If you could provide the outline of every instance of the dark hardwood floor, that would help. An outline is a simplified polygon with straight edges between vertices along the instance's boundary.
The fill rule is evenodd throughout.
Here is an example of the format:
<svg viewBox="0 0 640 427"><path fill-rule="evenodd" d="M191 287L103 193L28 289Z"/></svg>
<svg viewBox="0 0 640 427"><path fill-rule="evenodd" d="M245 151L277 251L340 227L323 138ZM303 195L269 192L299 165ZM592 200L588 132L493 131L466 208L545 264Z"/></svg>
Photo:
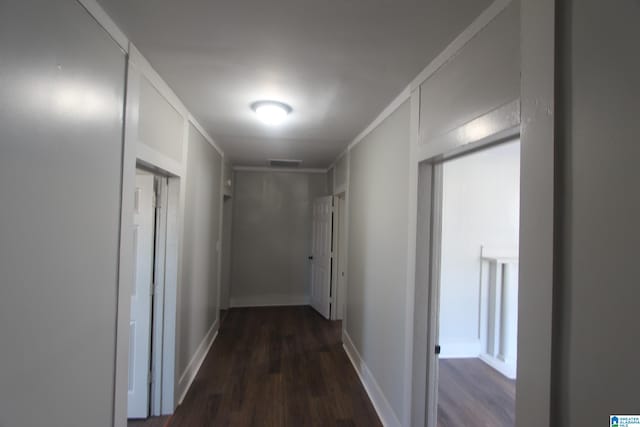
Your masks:
<svg viewBox="0 0 640 427"><path fill-rule="evenodd" d="M145 420L128 420L127 427L165 427L170 417L168 416L164 416L160 417L151 417Z"/></svg>
<svg viewBox="0 0 640 427"><path fill-rule="evenodd" d="M515 381L508 379L479 359L441 359L439 370L438 421L438 427L513 427L515 423Z"/></svg>
<svg viewBox="0 0 640 427"><path fill-rule="evenodd" d="M327 321L309 307L275 307L267 308L230 309L226 314L217 338L182 404L177 409L170 423L170 427L235 426L381 426L380 422L368 397L342 347L339 322Z"/></svg>

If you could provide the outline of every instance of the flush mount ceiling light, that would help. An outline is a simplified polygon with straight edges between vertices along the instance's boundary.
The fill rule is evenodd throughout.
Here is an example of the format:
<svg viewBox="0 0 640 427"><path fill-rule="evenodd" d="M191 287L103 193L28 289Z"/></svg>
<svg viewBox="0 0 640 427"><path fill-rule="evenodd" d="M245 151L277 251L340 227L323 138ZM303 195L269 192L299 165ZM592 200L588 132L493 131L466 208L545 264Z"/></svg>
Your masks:
<svg viewBox="0 0 640 427"><path fill-rule="evenodd" d="M251 104L251 108L262 122L269 125L277 125L281 123L286 119L287 115L292 112L292 108L283 102L263 100L265 101L258 101Z"/></svg>

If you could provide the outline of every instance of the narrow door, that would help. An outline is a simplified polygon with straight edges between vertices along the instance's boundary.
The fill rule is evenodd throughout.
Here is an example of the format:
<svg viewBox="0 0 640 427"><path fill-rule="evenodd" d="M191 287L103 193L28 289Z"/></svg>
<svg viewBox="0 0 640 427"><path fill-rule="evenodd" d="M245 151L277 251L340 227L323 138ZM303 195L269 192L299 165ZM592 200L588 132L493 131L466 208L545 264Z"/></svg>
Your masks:
<svg viewBox="0 0 640 427"><path fill-rule="evenodd" d="M130 325L129 366L128 391L128 418L146 418L149 414L150 347L151 301L153 278L153 254L155 213L154 202L154 175L141 173L136 175L136 183L134 207L134 227L135 281L131 296Z"/></svg>
<svg viewBox="0 0 640 427"><path fill-rule="evenodd" d="M331 290L332 224L332 196L316 198L313 205L312 228L311 280L311 306L326 318L330 317Z"/></svg>

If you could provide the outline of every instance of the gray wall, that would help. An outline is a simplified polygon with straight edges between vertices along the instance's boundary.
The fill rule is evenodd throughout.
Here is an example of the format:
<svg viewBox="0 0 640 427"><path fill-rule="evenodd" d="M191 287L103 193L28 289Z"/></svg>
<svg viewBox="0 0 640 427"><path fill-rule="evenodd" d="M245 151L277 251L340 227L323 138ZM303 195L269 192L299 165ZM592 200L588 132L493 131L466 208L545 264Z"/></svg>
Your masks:
<svg viewBox="0 0 640 427"><path fill-rule="evenodd" d="M332 168L327 171L327 190L328 194L333 194L334 190L334 174L335 168Z"/></svg>
<svg viewBox="0 0 640 427"><path fill-rule="evenodd" d="M632 0L623 0L605 6L598 0L561 1L559 40L561 60L559 65L560 91L558 138L560 177L559 189L560 232L557 238L560 249L557 311L560 321L559 350L556 355L558 377L555 386L558 402L554 416L562 426L593 426L606 424L610 414L637 414L640 410L638 355L640 351L640 324L638 318L638 303L640 299L638 248L640 241L640 192L636 186L640 181L640 149L638 111L640 64L639 48L640 32L637 22L640 12L640 2Z"/></svg>
<svg viewBox="0 0 640 427"><path fill-rule="evenodd" d="M221 177L222 159L220 155L198 131L195 127L189 125L183 245L182 250L182 276L178 291L178 317L177 356L178 375L182 374L217 317L218 255L216 247L220 232L219 227L222 198L220 181Z"/></svg>
<svg viewBox="0 0 640 427"><path fill-rule="evenodd" d="M184 118L151 83L144 75L140 80L139 121L139 141L179 162L183 161L182 160L184 125Z"/></svg>
<svg viewBox="0 0 640 427"><path fill-rule="evenodd" d="M311 205L314 198L326 195L326 175L318 173L243 172L237 171L235 175L233 211L231 305L251 305L301 303L309 298L309 263L307 259L310 250L311 228Z"/></svg>
<svg viewBox="0 0 640 427"><path fill-rule="evenodd" d="M353 149L350 156L348 274L346 328L348 334L394 410L398 419L402 419L405 348L404 332L405 326L405 306L407 255L408 190L403 192L408 186L410 103L406 102Z"/></svg>
<svg viewBox="0 0 640 427"><path fill-rule="evenodd" d="M111 427L113 406L117 273L118 256L125 55L77 2L23 1L6 0L0 6L0 189L0 361L0 427L73 426Z"/></svg>
<svg viewBox="0 0 640 427"><path fill-rule="evenodd" d="M348 174L348 157L345 153L336 163L334 169L335 170L334 177L334 188L338 189L347 184Z"/></svg>
<svg viewBox="0 0 640 427"><path fill-rule="evenodd" d="M233 198L225 196L223 203L223 218L222 241L221 268L220 297L220 309L227 309L229 306L231 279L231 275L232 227Z"/></svg>
<svg viewBox="0 0 640 427"><path fill-rule="evenodd" d="M420 129L421 139L425 141L451 130L496 108L518 99L520 91L520 50L519 1L515 0L499 15L440 69L421 85Z"/></svg>

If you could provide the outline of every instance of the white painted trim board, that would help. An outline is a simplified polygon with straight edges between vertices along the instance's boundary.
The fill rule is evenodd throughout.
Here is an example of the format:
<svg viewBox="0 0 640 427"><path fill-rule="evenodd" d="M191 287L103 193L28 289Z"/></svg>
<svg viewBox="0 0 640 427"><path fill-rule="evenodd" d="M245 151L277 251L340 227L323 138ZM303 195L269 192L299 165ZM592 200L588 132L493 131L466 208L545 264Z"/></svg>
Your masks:
<svg viewBox="0 0 640 427"><path fill-rule="evenodd" d="M351 362L382 423L386 427L400 427L401 424L398 418L372 373L369 369L356 348L346 330L343 330L343 349Z"/></svg>
<svg viewBox="0 0 640 427"><path fill-rule="evenodd" d="M263 166L233 166L233 171L248 172L261 172L284 173L315 173L320 174L327 173L328 169L316 168L279 168Z"/></svg>
<svg viewBox="0 0 640 427"><path fill-rule="evenodd" d="M229 305L231 308L236 307L257 307L280 306L289 306L310 305L310 299L308 295L271 294L272 295L260 295L240 297L230 297Z"/></svg>
<svg viewBox="0 0 640 427"><path fill-rule="evenodd" d="M77 0L80 5L86 9L86 10L95 20L110 36L119 46L125 53L128 53L129 46L129 42L128 38L115 23L99 4L96 0Z"/></svg>
<svg viewBox="0 0 640 427"><path fill-rule="evenodd" d="M192 358L179 379L178 384L180 391L178 404L181 404L185 397L199 370L214 342L218 334L218 320L216 319L203 339L196 350Z"/></svg>

